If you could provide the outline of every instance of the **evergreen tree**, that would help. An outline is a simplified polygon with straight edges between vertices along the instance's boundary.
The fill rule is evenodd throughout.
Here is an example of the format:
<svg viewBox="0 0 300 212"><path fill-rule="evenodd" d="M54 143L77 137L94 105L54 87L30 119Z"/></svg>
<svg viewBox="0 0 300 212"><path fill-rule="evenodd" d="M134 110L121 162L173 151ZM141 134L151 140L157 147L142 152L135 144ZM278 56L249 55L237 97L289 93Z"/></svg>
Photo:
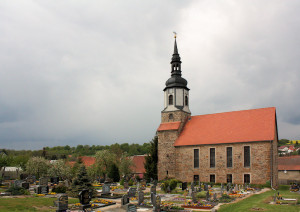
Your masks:
<svg viewBox="0 0 300 212"><path fill-rule="evenodd" d="M71 196L77 198L80 191L84 190L85 189L89 189L90 193L95 193L95 190L93 189L91 181L87 174L87 173L86 169L84 165L81 165L80 169L75 179L74 178L70 189L68 193Z"/></svg>
<svg viewBox="0 0 300 212"><path fill-rule="evenodd" d="M109 168L108 177L114 181L112 182L118 182L120 181L120 177L119 170L115 163L113 163Z"/></svg>
<svg viewBox="0 0 300 212"><path fill-rule="evenodd" d="M153 179L157 179L157 172L158 154L158 138L156 135L150 143L150 151L148 155L145 159L145 163L144 166L146 171L145 176L145 178L148 182L151 178Z"/></svg>

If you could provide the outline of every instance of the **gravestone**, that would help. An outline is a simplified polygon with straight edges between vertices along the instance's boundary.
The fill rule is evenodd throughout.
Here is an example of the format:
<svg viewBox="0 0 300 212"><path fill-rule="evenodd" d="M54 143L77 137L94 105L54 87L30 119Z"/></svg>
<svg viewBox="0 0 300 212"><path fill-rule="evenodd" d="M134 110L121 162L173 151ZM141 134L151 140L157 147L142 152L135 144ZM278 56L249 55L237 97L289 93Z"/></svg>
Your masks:
<svg viewBox="0 0 300 212"><path fill-rule="evenodd" d="M129 204L129 198L127 194L124 194L122 197L121 202L121 206L123 206Z"/></svg>
<svg viewBox="0 0 300 212"><path fill-rule="evenodd" d="M234 191L238 191L238 185L236 184L234 188Z"/></svg>
<svg viewBox="0 0 300 212"><path fill-rule="evenodd" d="M221 185L221 190L224 190L224 186L222 182Z"/></svg>
<svg viewBox="0 0 300 212"><path fill-rule="evenodd" d="M213 201L216 202L217 200L217 194L215 192L213 195Z"/></svg>
<svg viewBox="0 0 300 212"><path fill-rule="evenodd" d="M134 197L136 194L137 189L135 188L130 187L128 190L128 197Z"/></svg>
<svg viewBox="0 0 300 212"><path fill-rule="evenodd" d="M227 192L229 192L230 186L231 185L227 184L226 189Z"/></svg>
<svg viewBox="0 0 300 212"><path fill-rule="evenodd" d="M124 184L124 189L128 189L129 188L128 183L127 181L125 182L124 182L123 186Z"/></svg>
<svg viewBox="0 0 300 212"><path fill-rule="evenodd" d="M110 184L103 184L102 189L102 194L106 195L104 194L110 194Z"/></svg>
<svg viewBox="0 0 300 212"><path fill-rule="evenodd" d="M153 204L153 211L158 212L156 211L160 211L161 199L161 197L160 196L156 196L155 203L155 207Z"/></svg>
<svg viewBox="0 0 300 212"><path fill-rule="evenodd" d="M239 183L238 188L239 192L241 189L241 185Z"/></svg>
<svg viewBox="0 0 300 212"><path fill-rule="evenodd" d="M79 194L79 200L81 204L80 207L81 210L84 210L91 207L91 206L90 202L92 198L91 199L91 195L88 189L86 189L82 190Z"/></svg>
<svg viewBox="0 0 300 212"><path fill-rule="evenodd" d="M150 198L151 200L151 204L154 206L156 202L156 194L152 193L151 194Z"/></svg>
<svg viewBox="0 0 300 212"><path fill-rule="evenodd" d="M29 184L33 184L36 180L35 176L29 176L26 178L26 182L31 183Z"/></svg>
<svg viewBox="0 0 300 212"><path fill-rule="evenodd" d="M191 182L191 190L194 191L194 182Z"/></svg>
<svg viewBox="0 0 300 212"><path fill-rule="evenodd" d="M139 191L138 194L138 205L141 205L143 203L144 199L144 192L143 191Z"/></svg>
<svg viewBox="0 0 300 212"><path fill-rule="evenodd" d="M68 180L64 180L64 186L69 187L69 181Z"/></svg>
<svg viewBox="0 0 300 212"><path fill-rule="evenodd" d="M38 186L37 189L37 194L48 194L49 192L49 187L44 185L42 186Z"/></svg>
<svg viewBox="0 0 300 212"><path fill-rule="evenodd" d="M208 191L208 186L205 182L204 187L204 191Z"/></svg>
<svg viewBox="0 0 300 212"><path fill-rule="evenodd" d="M41 177L39 180L39 185L44 186L48 185L48 178L46 177Z"/></svg>
<svg viewBox="0 0 300 212"><path fill-rule="evenodd" d="M191 188L189 190L188 196L192 196L192 192L193 192Z"/></svg>
<svg viewBox="0 0 300 212"><path fill-rule="evenodd" d="M127 204L126 208L126 212L136 212L137 210L135 205L133 204Z"/></svg>
<svg viewBox="0 0 300 212"><path fill-rule="evenodd" d="M137 182L137 191L141 190L140 189L140 184L141 183Z"/></svg>
<svg viewBox="0 0 300 212"><path fill-rule="evenodd" d="M197 203L198 201L197 202L196 192L192 191L192 195L191 193L193 203Z"/></svg>
<svg viewBox="0 0 300 212"><path fill-rule="evenodd" d="M182 185L182 191L186 190L187 188L187 182L183 182Z"/></svg>
<svg viewBox="0 0 300 212"><path fill-rule="evenodd" d="M59 193L58 198L55 202L54 200L54 203L57 208L56 212L66 212L68 209L68 195L66 194L60 194Z"/></svg>
<svg viewBox="0 0 300 212"><path fill-rule="evenodd" d="M206 196L206 201L210 201L210 196L209 191L207 191Z"/></svg>
<svg viewBox="0 0 300 212"><path fill-rule="evenodd" d="M276 203L277 197L275 192L273 199L274 203Z"/></svg>
<svg viewBox="0 0 300 212"><path fill-rule="evenodd" d="M23 182L21 186L25 189L29 189L30 184L27 182Z"/></svg>
<svg viewBox="0 0 300 212"><path fill-rule="evenodd" d="M54 184L58 184L59 182L59 177L51 177L50 180L51 183Z"/></svg>
<svg viewBox="0 0 300 212"><path fill-rule="evenodd" d="M156 193L156 186L154 184L152 187L151 185L150 192L151 193L157 194Z"/></svg>
<svg viewBox="0 0 300 212"><path fill-rule="evenodd" d="M17 187L22 187L22 182L24 181L20 180L15 180L14 182L14 186Z"/></svg>

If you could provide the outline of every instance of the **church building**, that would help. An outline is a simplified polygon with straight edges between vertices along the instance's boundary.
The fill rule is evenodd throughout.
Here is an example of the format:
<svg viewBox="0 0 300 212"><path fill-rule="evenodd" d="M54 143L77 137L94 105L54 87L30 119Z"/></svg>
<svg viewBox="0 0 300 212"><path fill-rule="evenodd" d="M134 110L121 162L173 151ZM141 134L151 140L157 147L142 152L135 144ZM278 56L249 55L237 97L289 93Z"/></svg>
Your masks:
<svg viewBox="0 0 300 212"><path fill-rule="evenodd" d="M278 187L278 160L277 145L278 139L276 115L276 107L236 111L212 114L191 116L191 112L189 108L189 89L187 86L187 80L182 77L181 64L181 59L179 55L175 36L174 52L171 61L171 76L166 82L166 86L164 89L164 108L161 114L161 124L157 130L158 140L158 180L162 180L166 178L174 178L183 181L189 182L193 181L242 184L246 183L257 184L265 184L268 180L274 189Z"/></svg>

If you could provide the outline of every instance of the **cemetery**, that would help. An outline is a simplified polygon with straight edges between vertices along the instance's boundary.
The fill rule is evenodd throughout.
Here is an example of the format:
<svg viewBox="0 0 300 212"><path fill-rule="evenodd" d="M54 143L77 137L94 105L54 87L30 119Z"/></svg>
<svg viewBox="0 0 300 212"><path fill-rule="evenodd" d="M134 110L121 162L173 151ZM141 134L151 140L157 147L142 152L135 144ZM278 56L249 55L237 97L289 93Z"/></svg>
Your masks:
<svg viewBox="0 0 300 212"><path fill-rule="evenodd" d="M257 196L266 197L263 202L263 207L251 208L251 210L259 210L262 208L271 208L273 211L280 210L298 211L300 195L298 184L294 184L281 190L274 191L269 188L264 188L261 186L247 184L243 185L233 184L217 184L202 182L182 182L175 180L168 180L159 182L153 181L149 183L143 180L134 182L132 186L128 186L127 182L121 183L111 183L107 182L103 183L95 182L93 186L95 193L88 189L84 189L79 192L77 198L69 196L67 193L57 193L52 191L58 184L62 184L63 182L44 177L34 180L30 177L24 180L4 181L0 189L1 194L0 205L0 211L7 211L7 208L3 209L3 205L13 204L13 202L21 202L25 208L24 198L29 203L33 205L37 204L36 208L40 211L105 211L107 207L111 211L191 211L208 211L212 210L223 211L231 210L236 207L235 205L247 204L247 201L251 202L253 198L257 200ZM26 190L22 195L15 191Z"/></svg>

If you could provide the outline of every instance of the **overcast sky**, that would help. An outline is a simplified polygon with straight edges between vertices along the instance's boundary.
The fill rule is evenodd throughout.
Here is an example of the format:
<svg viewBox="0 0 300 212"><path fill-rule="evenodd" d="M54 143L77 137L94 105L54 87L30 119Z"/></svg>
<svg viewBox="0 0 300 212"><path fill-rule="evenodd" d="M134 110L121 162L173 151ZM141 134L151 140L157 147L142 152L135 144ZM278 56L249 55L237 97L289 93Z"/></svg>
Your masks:
<svg viewBox="0 0 300 212"><path fill-rule="evenodd" d="M300 42L300 1L264 0L238 0L234 1L200 0L191 1L173 0L125 0L90 1L31 0L21 1L1 0L0 5L0 148L19 149L40 149L45 146L69 145L74 146L79 144L98 145L108 145L114 143L144 143L152 139L160 122L160 113L163 109L163 91L166 81L170 75L170 62L174 45L173 30L178 33L178 47L182 62L183 77L188 80L190 91L190 108L193 115L276 106L277 112L279 138L300 139Z"/></svg>

